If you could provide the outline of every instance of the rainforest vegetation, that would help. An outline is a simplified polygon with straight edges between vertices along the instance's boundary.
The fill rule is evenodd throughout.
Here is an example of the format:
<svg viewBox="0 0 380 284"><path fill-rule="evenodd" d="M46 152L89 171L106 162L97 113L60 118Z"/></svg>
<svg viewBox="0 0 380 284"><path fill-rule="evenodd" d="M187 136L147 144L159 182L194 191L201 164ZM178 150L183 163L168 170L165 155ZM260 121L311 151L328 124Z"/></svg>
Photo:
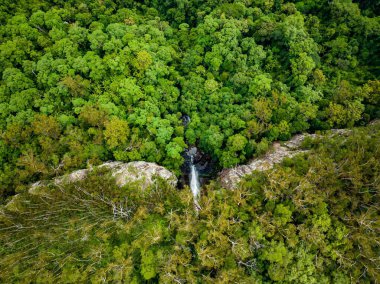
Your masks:
<svg viewBox="0 0 380 284"><path fill-rule="evenodd" d="M378 283L380 278L379 239L380 140L378 124L367 125L380 117L380 3L375 0L140 0L1 0L0 5L0 283L144 283L272 283ZM201 210L195 210L190 190L178 189L161 180L147 191L132 185L119 188L106 170L96 170L86 180L63 186L55 185L45 186L32 193L27 190L36 181L49 179L108 161L142 161L158 163L180 176L185 159L183 153L189 146L195 146L210 157L217 169L230 168L266 153L274 141L285 141L295 134L305 132L325 132L333 128L353 128L347 137L327 137L305 142L308 152L287 160L273 169L247 177L234 191L226 190L215 180L204 186L199 203ZM190 122L184 125L184 117L190 117Z"/></svg>
<svg viewBox="0 0 380 284"><path fill-rule="evenodd" d="M374 126L356 130L347 137L326 138L308 142L303 146L312 150L306 154L301 154L266 172L257 172L247 178L234 191L222 189L215 182L206 186L199 202L201 210L195 210L190 190L179 190L163 181L145 190L128 186L119 189L105 171L95 172L85 181L59 186L42 187L18 195L0 212L0 282L5 283L129 283L205 283L270 283L276 281L283 283L376 283L380 276L379 192L380 188L380 123Z"/></svg>
<svg viewBox="0 0 380 284"><path fill-rule="evenodd" d="M271 141L288 139L292 133L350 126L367 122L379 116L380 62L380 22L378 1L362 1L355 3L349 0L288 1L276 0L197 1L193 0L170 1L54 0L13 1L3 0L0 5L0 132L0 185L3 196L15 194L31 182L110 160L130 161L141 160L158 163L179 174L183 159L181 155L187 144L195 144L214 158L221 167L232 167L266 151ZM192 118L185 132L181 118L185 114Z"/></svg>

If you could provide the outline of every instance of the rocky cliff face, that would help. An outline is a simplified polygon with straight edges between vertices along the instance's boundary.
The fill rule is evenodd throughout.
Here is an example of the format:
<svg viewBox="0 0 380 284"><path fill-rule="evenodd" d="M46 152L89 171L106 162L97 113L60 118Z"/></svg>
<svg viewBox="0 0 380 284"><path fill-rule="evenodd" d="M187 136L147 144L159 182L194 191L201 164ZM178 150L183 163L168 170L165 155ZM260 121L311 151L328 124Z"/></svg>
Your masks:
<svg viewBox="0 0 380 284"><path fill-rule="evenodd" d="M271 168L276 164L282 162L286 158L291 158L300 153L306 152L308 151L299 149L303 141L307 138L316 138L320 136L316 134L310 134L307 133L303 134L297 135L282 145L278 142L276 142L272 145L272 149L264 156L259 158L253 159L247 164L238 166L234 168L224 169L220 172L219 176L219 180L221 184L224 188L231 189L236 188L245 175L251 174L254 171L263 171L267 170ZM350 132L350 130L344 129L331 129L331 135L345 135Z"/></svg>
<svg viewBox="0 0 380 284"><path fill-rule="evenodd" d="M138 161L126 163L118 162L108 162L91 169L84 169L78 170L66 175L50 180L37 182L31 185L28 191L30 194L37 195L41 194L41 186L51 184L62 185L82 180L84 180L90 172L97 168L106 168L110 170L110 174L115 178L116 183L120 188L127 184L137 183L140 189L144 190L150 185L154 184L156 178L158 177L166 180L173 186L177 186L177 179L175 175L165 168L156 164L142 161ZM4 207L11 211L17 211L18 209L17 204L21 194L15 194L12 198Z"/></svg>
<svg viewBox="0 0 380 284"><path fill-rule="evenodd" d="M321 136L316 134L310 134L306 133L295 136L288 141L281 144L277 141L272 145L272 149L263 157L252 159L248 164L222 170L217 176L222 186L228 189L235 189L244 176L250 174L254 171L262 171L270 169L276 164L282 162L284 158L290 158L300 153L307 152L307 150L299 149L305 138L315 138ZM109 168L111 175L115 178L117 185L121 187L129 183L138 182L140 187L143 189L154 183L156 176L164 179L174 186L176 186L178 181L175 175L165 168L156 164L142 161L138 161L126 163L118 162L113 161L102 164L97 168ZM50 181L40 181L32 185L29 191L31 192L39 186L51 183L57 184L61 184L73 182L85 179L88 173L94 169L81 169L64 176L58 177ZM345 136L351 131L347 129L332 129L330 136L338 135ZM198 156L196 148L190 150L195 152L195 159L202 160ZM372 123L380 123L378 120ZM203 170L202 165L199 170Z"/></svg>
<svg viewBox="0 0 380 284"><path fill-rule="evenodd" d="M112 176L115 177L116 184L121 187L129 183L133 183L138 182L142 189L144 189L154 183L155 178L159 177L164 179L174 186L177 184L177 179L174 174L165 168L156 164L142 161L137 161L126 163L118 162L107 162L97 167L100 168L105 168L109 169ZM63 184L77 181L85 179L89 172L94 169L81 169L64 176L58 177L49 182L50 181L40 181L32 185L29 191L33 193L33 190L41 185L50 183L59 184Z"/></svg>

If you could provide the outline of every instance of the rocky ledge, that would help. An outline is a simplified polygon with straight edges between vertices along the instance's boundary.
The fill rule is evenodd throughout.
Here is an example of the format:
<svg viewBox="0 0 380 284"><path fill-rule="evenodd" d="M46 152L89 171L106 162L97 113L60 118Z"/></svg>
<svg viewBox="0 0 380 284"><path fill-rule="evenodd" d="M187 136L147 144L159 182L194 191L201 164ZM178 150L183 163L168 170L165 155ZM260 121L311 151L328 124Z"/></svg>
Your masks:
<svg viewBox="0 0 380 284"><path fill-rule="evenodd" d="M166 180L174 186L177 184L177 179L174 174L165 168L156 164L142 161L136 161L134 162L125 163L119 162L108 162L96 167L99 168L105 168L109 169L111 174L115 179L117 185L121 187L129 183L138 183L141 188L144 189L155 182L155 178L159 177ZM84 180L90 171L94 170L94 167L89 169L84 169L78 170L66 175L56 178L51 181L40 181L32 185L29 192L33 192L34 189L42 185L51 183L56 184L63 184L77 181Z"/></svg>
<svg viewBox="0 0 380 284"><path fill-rule="evenodd" d="M258 158L252 159L248 164L244 165L240 165L233 168L224 169L220 172L218 177L220 182L223 187L229 189L233 189L237 187L239 183L243 178L245 176L252 173L254 171L263 171L267 170L271 168L276 164L280 163L286 158L291 158L300 153L308 152L304 150L299 149L303 141L307 138L316 138L321 136L316 134L310 134L306 133L304 134L300 134L293 137L288 141L281 144L278 142L273 143L272 148L265 156ZM345 135L351 131L347 129L331 129L331 135Z"/></svg>

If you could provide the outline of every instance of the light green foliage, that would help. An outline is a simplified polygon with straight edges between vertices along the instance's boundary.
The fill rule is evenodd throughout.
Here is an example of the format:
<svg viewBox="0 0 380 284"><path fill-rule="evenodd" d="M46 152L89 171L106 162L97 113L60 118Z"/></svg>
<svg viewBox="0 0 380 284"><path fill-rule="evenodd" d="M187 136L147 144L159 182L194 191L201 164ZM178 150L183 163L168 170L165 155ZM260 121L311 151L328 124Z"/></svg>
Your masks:
<svg viewBox="0 0 380 284"><path fill-rule="evenodd" d="M141 71L145 71L152 63L152 58L148 52L146 51L139 51L136 56L135 61L134 59L134 64L137 70L143 72Z"/></svg>
<svg viewBox="0 0 380 284"><path fill-rule="evenodd" d="M279 225L284 225L291 220L292 213L289 207L282 205L284 204L280 204L275 208L274 215L275 221L278 222Z"/></svg>
<svg viewBox="0 0 380 284"><path fill-rule="evenodd" d="M156 276L157 272L156 273L155 265L158 263L154 254L151 250L146 251L148 252L144 252L142 253L141 268L141 273L144 279L147 280L148 280Z"/></svg>
<svg viewBox="0 0 380 284"><path fill-rule="evenodd" d="M179 159L181 156L181 154L186 146L186 145L182 138L180 137L175 137L172 142L169 143L166 147L168 154L169 157L175 159Z"/></svg>
<svg viewBox="0 0 380 284"><path fill-rule="evenodd" d="M129 134L130 130L128 124L125 120L123 120L113 117L110 121L106 122L105 125L104 135L107 143L110 148L113 149L117 147L123 147L129 139Z"/></svg>

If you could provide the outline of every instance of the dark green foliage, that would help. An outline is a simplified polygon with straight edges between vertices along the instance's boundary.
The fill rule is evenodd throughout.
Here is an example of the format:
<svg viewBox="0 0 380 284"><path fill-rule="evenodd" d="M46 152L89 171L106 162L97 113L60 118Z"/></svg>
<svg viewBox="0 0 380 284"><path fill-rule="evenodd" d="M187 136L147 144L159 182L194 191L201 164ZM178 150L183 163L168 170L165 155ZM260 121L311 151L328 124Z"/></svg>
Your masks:
<svg viewBox="0 0 380 284"><path fill-rule="evenodd" d="M233 166L265 151L270 141L287 139L294 133L363 124L379 116L379 41L380 25L376 2L370 1L353 3L349 0L291 1L204 1L192 0L170 1L75 1L23 1L3 1L0 5L0 132L1 136L0 195L7 196L22 190L28 183L111 159L125 161L146 160L164 165L178 174L183 161L180 154L186 146L184 142L197 145L223 167ZM36 123L42 123L41 127L55 127L56 131L53 136L35 130ZM185 113L193 119L185 131L180 120Z"/></svg>
<svg viewBox="0 0 380 284"><path fill-rule="evenodd" d="M231 191L220 188L215 182L206 187L200 202L201 210L194 210L190 189L178 190L161 181L144 191L140 190L138 185L118 188L106 172L96 171L85 181L63 186L42 187L15 196L9 204L0 208L0 282L5 283L80 283L84 282L141 283L145 281L153 283L298 283L375 283L379 278L379 233L380 129L378 125L356 130L345 137L325 138L308 143L312 150L307 154L301 154L266 172L254 174L241 183L238 189Z"/></svg>
<svg viewBox="0 0 380 284"><path fill-rule="evenodd" d="M232 167L256 155L265 154L273 140L288 140L295 133L365 125L380 116L380 22L378 1L324 0L285 1L263 0L170 0L166 1L76 0L2 0L0 4L0 204L0 283L250 283L375 283L379 282L379 233L380 129L377 125L355 130L349 136L305 141L303 147L311 152L288 159L272 170L247 177L235 191L227 191L214 182L203 188L199 211L195 210L189 189L178 190L161 181L142 192L137 185L119 189L107 172L96 171L85 181L63 186L46 186L28 191L30 183L112 160L128 161L141 160L159 163L179 175L184 159L181 154L187 146L196 145L222 167ZM182 115L189 115L192 121L184 128Z"/></svg>

